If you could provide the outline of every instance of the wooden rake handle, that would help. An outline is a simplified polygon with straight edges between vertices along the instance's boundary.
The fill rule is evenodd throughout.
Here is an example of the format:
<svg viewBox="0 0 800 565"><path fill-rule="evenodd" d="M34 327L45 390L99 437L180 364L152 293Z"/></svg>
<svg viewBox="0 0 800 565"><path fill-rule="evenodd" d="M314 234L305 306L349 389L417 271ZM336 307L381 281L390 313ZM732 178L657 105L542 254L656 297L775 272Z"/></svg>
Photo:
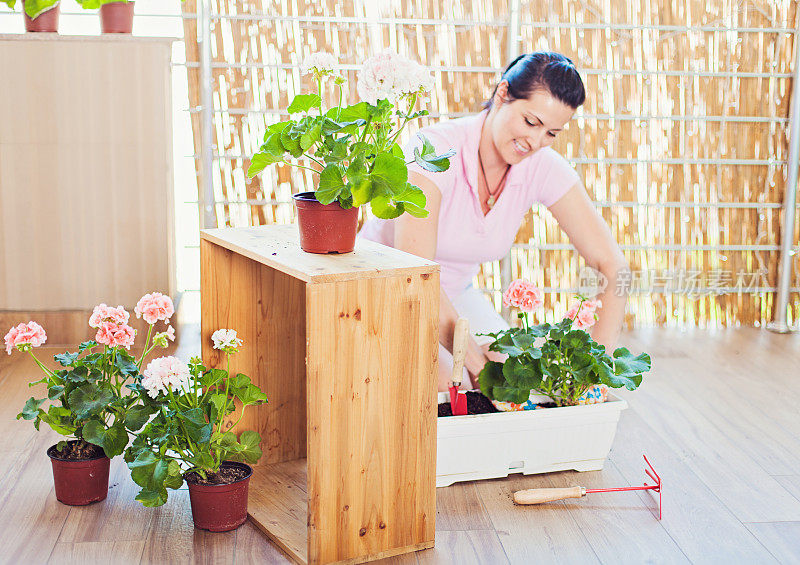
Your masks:
<svg viewBox="0 0 800 565"><path fill-rule="evenodd" d="M570 498L580 498L586 495L586 488L579 486L560 488L539 488L516 491L513 496L514 502L521 505L545 503Z"/></svg>
<svg viewBox="0 0 800 565"><path fill-rule="evenodd" d="M453 365L452 382L454 386L459 386L462 381L463 372L462 372L466 355L469 335L469 323L468 319L463 317L457 319L454 330L453 349Z"/></svg>

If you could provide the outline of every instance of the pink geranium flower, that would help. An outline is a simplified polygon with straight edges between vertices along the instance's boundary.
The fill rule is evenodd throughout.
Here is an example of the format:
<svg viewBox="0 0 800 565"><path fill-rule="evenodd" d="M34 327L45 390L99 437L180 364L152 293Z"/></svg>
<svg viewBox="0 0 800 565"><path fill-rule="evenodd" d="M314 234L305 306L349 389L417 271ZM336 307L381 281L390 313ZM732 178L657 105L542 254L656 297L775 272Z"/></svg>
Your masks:
<svg viewBox="0 0 800 565"><path fill-rule="evenodd" d="M522 279L517 279L510 284L503 296L503 302L506 307L516 307L525 312L532 312L543 305L543 292L533 284Z"/></svg>
<svg viewBox="0 0 800 565"><path fill-rule="evenodd" d="M10 355L13 348L20 346L40 347L46 341L47 337L43 328L36 322L31 321L26 324L21 323L15 327L11 328L4 338L5 347L8 355Z"/></svg>
<svg viewBox="0 0 800 565"><path fill-rule="evenodd" d="M597 308L602 307L602 302L598 299L591 299L583 302L580 306L580 311L578 310L579 304L574 304L567 313L566 317L573 319L573 328L585 330L591 327L595 324L597 318L596 313Z"/></svg>
<svg viewBox="0 0 800 565"><path fill-rule="evenodd" d="M89 323L90 327L95 328L99 328L103 322L112 322L118 325L127 324L131 315L120 305L116 308L108 306L104 303L102 303L94 308L92 315L90 316Z"/></svg>
<svg viewBox="0 0 800 565"><path fill-rule="evenodd" d="M170 297L157 292L144 295L137 304L134 310L138 319L143 317L148 324L154 324L160 320L168 321L170 317L174 314L174 306Z"/></svg>
<svg viewBox="0 0 800 565"><path fill-rule="evenodd" d="M130 326L126 324L116 324L112 322L103 322L98 329L95 339L97 343L111 347L122 346L128 349L134 344L136 331Z"/></svg>

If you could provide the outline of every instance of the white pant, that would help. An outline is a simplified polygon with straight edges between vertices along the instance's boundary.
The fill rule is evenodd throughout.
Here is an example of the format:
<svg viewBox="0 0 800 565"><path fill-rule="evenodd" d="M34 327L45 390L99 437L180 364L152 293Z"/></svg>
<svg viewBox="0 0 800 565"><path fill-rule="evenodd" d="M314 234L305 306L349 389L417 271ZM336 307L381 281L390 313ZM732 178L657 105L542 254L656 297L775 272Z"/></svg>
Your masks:
<svg viewBox="0 0 800 565"><path fill-rule="evenodd" d="M475 334L503 331L511 326L497 313L494 306L484 294L471 285L457 297L450 300L460 317L466 318L469 322L470 332L480 346L493 342L492 338L488 336L479 336ZM453 355L443 345L439 344L439 358L440 370L445 369L452 374L453 362ZM467 369L463 369L462 383L470 383Z"/></svg>

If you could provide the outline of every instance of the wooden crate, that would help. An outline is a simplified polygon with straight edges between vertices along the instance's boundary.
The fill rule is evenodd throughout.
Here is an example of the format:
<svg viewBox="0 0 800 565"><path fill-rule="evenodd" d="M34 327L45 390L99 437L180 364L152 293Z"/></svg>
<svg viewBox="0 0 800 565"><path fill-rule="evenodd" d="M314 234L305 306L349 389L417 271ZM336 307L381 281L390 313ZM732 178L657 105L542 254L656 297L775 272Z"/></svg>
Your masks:
<svg viewBox="0 0 800 565"><path fill-rule="evenodd" d="M438 343L439 269L435 263L368 241L358 240L355 252L343 255L311 255L300 250L296 226L268 226L201 231L201 284L203 360L212 366L220 366L224 359L211 346L210 335L218 328L235 328L245 343L240 354L234 357L231 370L249 375L269 396L269 404L249 410L238 430L253 429L261 433L264 455L252 478L249 505L250 518L298 563L362 562L434 546L435 518L436 394Z"/></svg>

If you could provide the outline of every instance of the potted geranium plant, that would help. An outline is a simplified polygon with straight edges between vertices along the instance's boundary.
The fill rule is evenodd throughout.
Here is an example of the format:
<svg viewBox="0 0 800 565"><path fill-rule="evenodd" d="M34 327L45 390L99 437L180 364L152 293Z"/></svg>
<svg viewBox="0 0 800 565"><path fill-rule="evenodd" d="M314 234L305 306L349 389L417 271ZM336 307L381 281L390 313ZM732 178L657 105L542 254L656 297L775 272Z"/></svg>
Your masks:
<svg viewBox="0 0 800 565"><path fill-rule="evenodd" d="M353 251L356 234L358 207L369 203L372 211L378 218L395 218L406 212L416 217L426 217L426 198L422 190L408 181L407 161L397 139L407 122L429 114L426 110L416 110L418 100L432 89L433 79L424 67L389 50L365 61L359 75L357 89L362 102L346 106L343 99L344 78L336 74L337 59L326 53L313 53L302 64L302 74L310 74L317 85L317 93L296 95L287 109L292 118L269 126L259 151L253 156L247 174L251 178L269 165L279 163L308 169L319 175L316 191L295 194L302 249L308 252L320 253ZM453 151L437 155L432 144L423 137L422 146L415 151L414 161L427 170L437 172L447 170ZM323 103L323 86L331 77L338 90L338 105L327 110ZM313 168L293 162L289 158L306 158L314 164Z"/></svg>
<svg viewBox="0 0 800 565"><path fill-rule="evenodd" d="M25 28L27 32L57 32L60 6L60 0L22 0L25 23ZM13 10L17 0L2 0Z"/></svg>
<svg viewBox="0 0 800 565"><path fill-rule="evenodd" d="M175 334L172 326L152 337L153 325L160 320L167 321L174 311L171 299L158 293L145 295L137 304L136 313L144 316L149 325L148 337L141 357L137 360L128 351L134 343L136 331L128 324L130 314L121 306L115 308L102 304L94 308L88 324L98 330L94 340L81 343L76 352L55 355L54 359L63 369L51 370L39 361L33 350L47 340L45 330L34 321L14 327L4 337L7 354L15 349L29 353L44 374L43 379L33 382L29 386L44 384L48 390L45 398L30 397L17 419L31 420L38 431L41 421L66 438L46 450L52 462L56 497L61 502L70 505L83 505L106 499L110 458L122 454L128 442L128 432L141 428L150 416L150 407L141 406L125 384L135 380L142 362L155 346L166 347Z"/></svg>
<svg viewBox="0 0 800 565"><path fill-rule="evenodd" d="M527 316L543 304L540 290L527 281L515 280L504 294L504 304L521 309L518 316L523 326L488 334L495 340L488 349L509 356L503 363L488 361L479 375L481 392L495 403L496 408L503 410L531 409L536 405L529 401L532 391L549 397L556 406L572 406L587 402L591 390L604 387L636 389L642 381L642 373L649 371L651 364L650 357L645 352L635 356L626 348L617 348L611 356L585 331L594 324L600 301L581 296L560 322L554 324L544 323L532 326Z"/></svg>
<svg viewBox="0 0 800 565"><path fill-rule="evenodd" d="M155 412L155 416L136 436L124 454L134 481L142 488L136 499L146 506L162 506L168 499L168 489L179 489L185 480L188 484L193 518L195 527L212 531L228 531L236 528L246 521L248 487L252 469L247 463L256 463L261 456L260 435L250 429L237 436L232 430L241 419L241 413L235 422L225 421L236 409L236 398L241 403L242 415L246 406L261 404L267 401L266 395L243 374L230 375L230 356L237 352L242 343L234 330L219 329L212 336L213 346L226 354L227 370L206 368L198 358L192 358L187 364L174 357L163 357L150 361L135 389L140 393L143 405Z"/></svg>
<svg viewBox="0 0 800 565"><path fill-rule="evenodd" d="M612 394L609 389L624 387L632 391L642 383L642 374L650 369L651 360L647 354L633 355L625 348L617 348L611 356L586 332L595 322L599 300L580 297L563 318L533 325L528 317L543 305L542 291L526 281L517 280L510 285L502 297L505 305L519 310L521 326L489 334L495 339L489 349L507 355L505 362L488 362L479 375L481 392L467 392L470 415L437 418L437 486L442 487L457 482L502 477L515 473L533 474L566 470L588 471L602 469L612 444L621 412L628 406L625 400ZM447 393L439 393L439 415L449 416Z"/></svg>
<svg viewBox="0 0 800 565"><path fill-rule="evenodd" d="M113 33L119 33L128 34L132 33L134 14L134 0L77 0L80 5L85 9L99 9L100 15L102 33L106 34Z"/></svg>

